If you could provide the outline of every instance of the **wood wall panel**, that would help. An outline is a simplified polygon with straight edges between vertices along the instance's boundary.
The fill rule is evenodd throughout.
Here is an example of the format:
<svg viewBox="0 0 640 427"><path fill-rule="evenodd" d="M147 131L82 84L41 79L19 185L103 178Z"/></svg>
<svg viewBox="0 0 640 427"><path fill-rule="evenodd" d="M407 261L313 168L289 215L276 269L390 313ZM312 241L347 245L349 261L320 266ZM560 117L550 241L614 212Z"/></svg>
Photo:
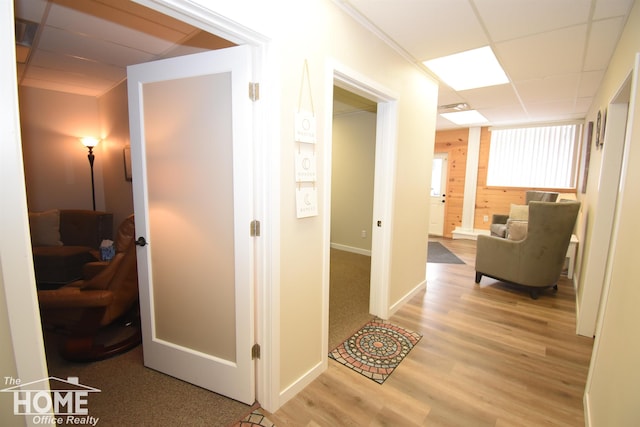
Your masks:
<svg viewBox="0 0 640 427"><path fill-rule="evenodd" d="M461 226L468 145L468 128L436 132L434 152L448 152L448 176L445 213L444 236L450 238L456 227ZM482 127L481 132L474 223L474 229L489 230L492 214L509 214L511 204L524 204L526 190L542 190L563 192L563 190L539 188L488 187L486 184L491 134L488 127Z"/></svg>
<svg viewBox="0 0 640 427"><path fill-rule="evenodd" d="M444 229L443 236L451 239L453 230L462 224L462 216L468 143L468 129L459 129L455 130L436 132L434 152L439 153L448 153L448 164L446 193L445 216Z"/></svg>

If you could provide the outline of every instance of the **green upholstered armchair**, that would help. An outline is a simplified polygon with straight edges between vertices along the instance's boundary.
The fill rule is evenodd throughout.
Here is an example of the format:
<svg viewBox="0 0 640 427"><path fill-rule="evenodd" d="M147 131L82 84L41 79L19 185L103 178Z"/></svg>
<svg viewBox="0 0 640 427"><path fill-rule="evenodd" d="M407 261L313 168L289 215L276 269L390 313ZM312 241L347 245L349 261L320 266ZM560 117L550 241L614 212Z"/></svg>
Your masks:
<svg viewBox="0 0 640 427"><path fill-rule="evenodd" d="M549 287L557 288L557 282L562 271L571 237L580 207L580 202L545 202L531 201L529 205L529 214L527 235L524 240L516 241L492 236L480 235L477 241L476 266L476 273L475 282L479 284L483 275L499 280L531 288L529 293L533 299L537 299L539 289Z"/></svg>

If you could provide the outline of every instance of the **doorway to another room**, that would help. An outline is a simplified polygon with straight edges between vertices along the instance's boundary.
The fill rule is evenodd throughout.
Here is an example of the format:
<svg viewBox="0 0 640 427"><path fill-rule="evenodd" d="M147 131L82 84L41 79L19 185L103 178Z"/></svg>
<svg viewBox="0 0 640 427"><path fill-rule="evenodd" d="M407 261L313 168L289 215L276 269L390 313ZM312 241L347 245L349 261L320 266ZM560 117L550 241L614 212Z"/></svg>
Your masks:
<svg viewBox="0 0 640 427"><path fill-rule="evenodd" d="M333 112L332 148L331 231L329 310L329 340L328 347L331 351L373 317L370 313L371 273L371 260L373 216L377 107L376 103L334 85Z"/></svg>
<svg viewBox="0 0 640 427"><path fill-rule="evenodd" d="M430 201L431 205L430 214L429 234L435 236L443 237L444 233L445 210L448 160L448 153L435 153L432 164L432 177L430 193Z"/></svg>

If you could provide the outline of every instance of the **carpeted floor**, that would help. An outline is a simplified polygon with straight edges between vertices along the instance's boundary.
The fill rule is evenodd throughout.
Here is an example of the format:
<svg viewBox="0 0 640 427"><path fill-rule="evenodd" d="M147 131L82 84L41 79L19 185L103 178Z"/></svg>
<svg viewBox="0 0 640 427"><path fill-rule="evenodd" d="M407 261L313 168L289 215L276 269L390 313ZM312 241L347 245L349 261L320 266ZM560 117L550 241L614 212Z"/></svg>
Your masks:
<svg viewBox="0 0 640 427"><path fill-rule="evenodd" d="M267 419L262 419L257 409L142 366L142 345L122 355L101 361L90 363L74 363L63 360L56 351L57 336L45 332L45 342L50 375L61 378L78 377L79 383L100 389L100 393L92 393L87 404L90 415L99 418L98 425L109 426L149 425L228 426L271 425ZM337 250L331 250L331 274L329 328L329 349L333 349L372 318L369 312L370 257Z"/></svg>
<svg viewBox="0 0 640 427"><path fill-rule="evenodd" d="M422 338L421 334L407 330L390 322L379 319L374 319L366 324L358 331L329 354L332 359L376 382L382 384Z"/></svg>
<svg viewBox="0 0 640 427"><path fill-rule="evenodd" d="M455 255L439 242L429 241L428 246L427 263L436 263L459 264L466 264L462 260Z"/></svg>
<svg viewBox="0 0 640 427"><path fill-rule="evenodd" d="M331 351L356 331L364 324L373 318L369 313L370 278L371 258L367 256L339 250L331 249L330 270L329 333L329 340L328 347Z"/></svg>
<svg viewBox="0 0 640 427"><path fill-rule="evenodd" d="M74 363L63 360L55 350L56 336L46 332L45 337L49 374L58 378L78 377L81 384L101 389L100 393L91 393L87 405L89 415L99 418L98 426L132 426L136 425L171 426L177 425L188 426L229 426L246 417L255 408L144 367L142 357L142 345L128 352L102 361L87 363Z"/></svg>

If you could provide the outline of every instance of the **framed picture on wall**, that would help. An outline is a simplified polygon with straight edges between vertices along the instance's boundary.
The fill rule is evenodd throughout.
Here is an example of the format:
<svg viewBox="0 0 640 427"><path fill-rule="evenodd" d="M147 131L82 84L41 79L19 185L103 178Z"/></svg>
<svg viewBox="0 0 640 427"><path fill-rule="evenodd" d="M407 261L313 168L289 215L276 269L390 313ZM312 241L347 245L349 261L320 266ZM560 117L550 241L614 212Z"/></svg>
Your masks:
<svg viewBox="0 0 640 427"><path fill-rule="evenodd" d="M590 159L591 147L593 135L594 122L588 122L587 129L584 133L583 148L583 163L581 179L581 186L580 190L582 194L586 193L589 167Z"/></svg>
<svg viewBox="0 0 640 427"><path fill-rule="evenodd" d="M132 181L131 164L131 158L130 145L128 145L124 147L123 152L124 166L125 178L126 181Z"/></svg>

